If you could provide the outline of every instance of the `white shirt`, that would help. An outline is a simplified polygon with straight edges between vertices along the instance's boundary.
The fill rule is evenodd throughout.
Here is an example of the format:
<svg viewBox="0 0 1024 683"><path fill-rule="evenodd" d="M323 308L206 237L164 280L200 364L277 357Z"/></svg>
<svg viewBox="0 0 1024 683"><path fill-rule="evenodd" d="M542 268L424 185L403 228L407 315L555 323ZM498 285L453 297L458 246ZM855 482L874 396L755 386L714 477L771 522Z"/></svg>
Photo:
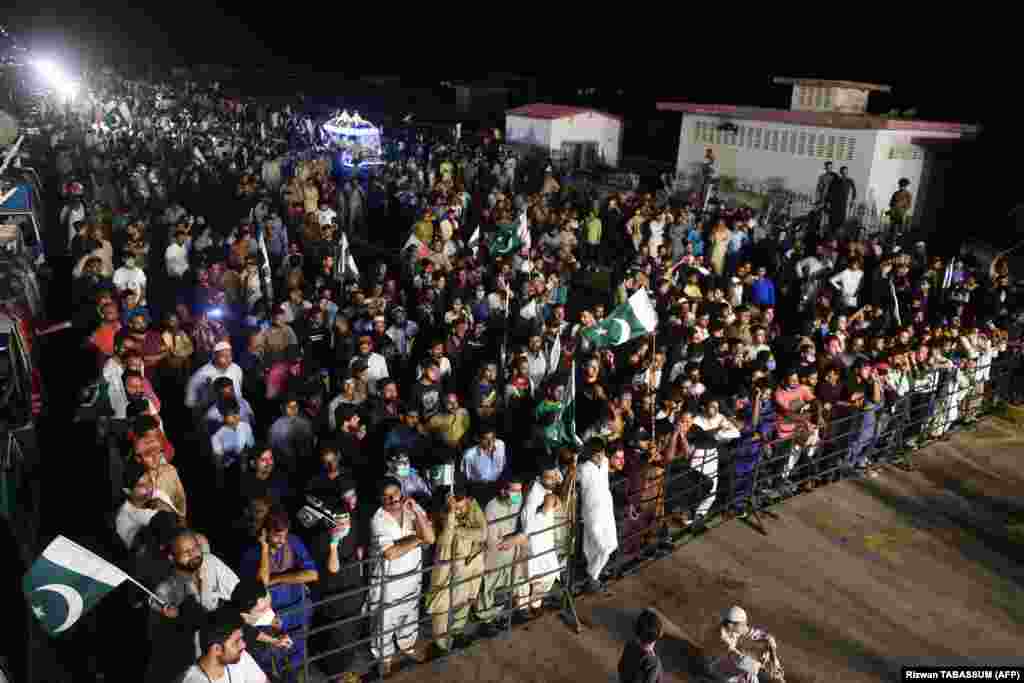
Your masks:
<svg viewBox="0 0 1024 683"><path fill-rule="evenodd" d="M855 271L846 269L830 278L830 283L839 288L844 304L849 307L855 307L857 304L857 295L864 273L859 270Z"/></svg>
<svg viewBox="0 0 1024 683"><path fill-rule="evenodd" d="M584 533L583 544L584 552L588 557L597 556L601 550L611 551L618 547L617 533L614 512L614 506L609 481L609 469L607 459L599 466L592 461L583 462L578 469L577 485L581 498Z"/></svg>
<svg viewBox="0 0 1024 683"><path fill-rule="evenodd" d="M555 571L560 567L555 547L555 529L551 528L556 522L555 513L545 513L540 509L548 492L539 481L534 481L521 509L521 527L524 533L529 534L529 550L530 558L527 562L529 578L546 579L556 577Z"/></svg>
<svg viewBox="0 0 1024 683"><path fill-rule="evenodd" d="M402 578L390 578L385 584L382 591L379 582L371 586L371 604L383 599L384 602L394 602L408 596L419 592L422 582L420 573L415 573L422 565L422 547L417 547L397 559L384 561L384 573L386 577L396 577L405 574L410 574ZM399 541L415 534L415 515L403 511L400 522L381 507L374 515L371 521L371 542L375 553L379 555ZM372 571L378 571L379 564L374 562Z"/></svg>
<svg viewBox="0 0 1024 683"><path fill-rule="evenodd" d="M206 400L210 397L210 390L213 381L220 377L227 377L232 380L236 396L242 397L242 390L243 374L241 369L236 363L231 363L227 369L222 371L211 362L198 369L190 379L186 391L185 403L187 407L192 408Z"/></svg>
<svg viewBox="0 0 1024 683"><path fill-rule="evenodd" d="M169 605L179 607L189 595L193 596L204 610L211 612L230 600L233 592L239 582L238 577L230 567L216 556L204 551L202 564L198 571L199 585L198 594L196 582L174 571L156 587L155 593ZM160 605L151 599L150 604L155 611L160 609Z"/></svg>
<svg viewBox="0 0 1024 683"><path fill-rule="evenodd" d="M112 418L125 420L128 398L123 381L124 368L116 358L111 358L106 361L102 371L102 376L108 385L108 397L113 413Z"/></svg>
<svg viewBox="0 0 1024 683"><path fill-rule="evenodd" d="M143 270L139 268L135 267L122 266L115 271L113 275L113 283L118 291L132 290L140 292L146 289L147 278Z"/></svg>
<svg viewBox="0 0 1024 683"><path fill-rule="evenodd" d="M130 500L126 500L118 511L115 522L116 532L126 548L131 549L138 532L149 523L158 510L136 507Z"/></svg>
<svg viewBox="0 0 1024 683"><path fill-rule="evenodd" d="M375 395L378 393L377 386L379 382L389 377L389 372L386 360L383 356L375 352L371 352L366 360L368 365L368 377L367 382L368 392ZM356 362L359 358L352 358L350 366Z"/></svg>
<svg viewBox="0 0 1024 683"><path fill-rule="evenodd" d="M173 277L180 277L189 270L188 259L188 253L185 247L174 242L167 247L165 254L165 260L168 274Z"/></svg>
<svg viewBox="0 0 1024 683"><path fill-rule="evenodd" d="M205 672L196 663L189 667L178 681L181 683L264 683L269 680L253 657L247 651L243 651L238 664L230 664L225 667L225 672L223 676L215 679L209 678Z"/></svg>
<svg viewBox="0 0 1024 683"><path fill-rule="evenodd" d="M319 223L322 226L330 224L334 221L337 216L337 212L329 207L325 209L318 210L317 214Z"/></svg>

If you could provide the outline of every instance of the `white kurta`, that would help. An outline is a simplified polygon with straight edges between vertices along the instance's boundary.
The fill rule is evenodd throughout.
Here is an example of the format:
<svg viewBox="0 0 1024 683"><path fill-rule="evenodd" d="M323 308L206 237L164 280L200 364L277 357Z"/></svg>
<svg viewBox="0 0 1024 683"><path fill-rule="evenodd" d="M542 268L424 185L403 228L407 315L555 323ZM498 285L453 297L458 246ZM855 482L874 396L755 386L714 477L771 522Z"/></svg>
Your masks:
<svg viewBox="0 0 1024 683"><path fill-rule="evenodd" d="M593 580L598 580L601 571L611 555L618 547L617 531L615 522L613 498L610 489L608 464L606 460L599 466L590 461L582 463L578 470L577 485L581 497L583 528L583 550L588 562L588 572Z"/></svg>
<svg viewBox="0 0 1024 683"><path fill-rule="evenodd" d="M419 596L422 584L422 575L419 571L422 561L422 549L418 547L396 559L383 561L383 577L375 575L381 570L378 562L371 565L370 603L372 609L382 603L395 605L382 610L383 637L378 637L371 648L375 657L389 657L395 653L395 643L403 650L409 650L415 645L418 633L419 609ZM401 523L380 507L371 520L371 541L374 552L379 555L399 541L415 534L414 515L403 512Z"/></svg>
<svg viewBox="0 0 1024 683"><path fill-rule="evenodd" d="M522 530L529 535L529 559L527 563L528 574L531 580L551 579L555 575L548 572L556 572L560 567L555 547L555 531L552 527L555 523L555 515L539 511L548 492L539 481L535 481L532 485L521 510Z"/></svg>

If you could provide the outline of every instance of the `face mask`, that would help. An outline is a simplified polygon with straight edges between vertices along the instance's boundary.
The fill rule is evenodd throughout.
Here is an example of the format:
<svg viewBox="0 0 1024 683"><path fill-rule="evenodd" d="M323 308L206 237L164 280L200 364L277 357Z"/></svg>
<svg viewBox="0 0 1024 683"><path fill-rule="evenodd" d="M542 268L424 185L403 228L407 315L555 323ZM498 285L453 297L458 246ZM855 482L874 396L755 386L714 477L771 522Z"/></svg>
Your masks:
<svg viewBox="0 0 1024 683"><path fill-rule="evenodd" d="M263 627L271 625L276 617L275 612L270 608L269 608L258 616L250 625L256 627Z"/></svg>
<svg viewBox="0 0 1024 683"><path fill-rule="evenodd" d="M776 361L772 358L770 358L767 362L767 367L770 372L773 372L776 368Z"/></svg>
<svg viewBox="0 0 1024 683"><path fill-rule="evenodd" d="M395 469L396 476L403 478L409 476L410 472L410 466L407 464L397 465Z"/></svg>
<svg viewBox="0 0 1024 683"><path fill-rule="evenodd" d="M510 492L508 495L510 503L514 506L519 506L522 502L522 492Z"/></svg>

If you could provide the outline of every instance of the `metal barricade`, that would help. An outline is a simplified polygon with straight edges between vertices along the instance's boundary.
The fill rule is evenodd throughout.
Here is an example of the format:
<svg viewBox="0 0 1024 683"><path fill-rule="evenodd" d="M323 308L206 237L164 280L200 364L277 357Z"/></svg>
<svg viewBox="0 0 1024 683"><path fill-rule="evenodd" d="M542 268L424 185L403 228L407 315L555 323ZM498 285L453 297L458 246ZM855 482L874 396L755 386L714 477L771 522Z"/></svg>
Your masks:
<svg viewBox="0 0 1024 683"><path fill-rule="evenodd" d="M761 533L767 533L760 515L774 516L769 508L790 496L852 476L859 462L909 466L914 450L971 424L1011 397L1010 374L1016 371L1011 359L998 359L989 366L933 371L934 376L885 406L868 405L815 423L813 428L770 441L757 430L743 432L739 439L696 450L693 458L664 463L657 459L633 464L630 473L611 482L620 548L607 567L612 576L623 576L664 555L724 521L740 516ZM415 629L415 644L446 642L440 649L449 657L448 638L475 629L469 613L481 614L504 635L512 629L511 617L536 604L558 598L563 614L578 623L572 598L577 592L576 571L585 560L580 542L586 521L579 519L575 492L559 521L524 536L530 538L564 529L564 539L534 556L527 549L508 563L488 568L485 547L472 558L460 557L423 563L417 570L388 577L382 552L358 562L372 578L362 586L283 613L281 617L305 609L310 615L293 632L306 640L303 671L308 681L310 666L341 652L365 651L405 630ZM311 653L310 638L358 622L367 625L358 637L334 647ZM318 610L356 595L366 595L361 613L313 625ZM370 600L372 591L411 577L418 575L421 589L392 602ZM464 575L449 571L443 583L433 586L432 576L436 570L458 566L483 554L483 569ZM385 611L416 603L416 621L385 626ZM556 567L531 576L529 562L553 554L558 558ZM383 656L370 656L353 673L364 674L376 667L379 681ZM520 517L518 513L490 521L489 527ZM469 592L455 599L451 591L467 585ZM445 591L448 598L437 601Z"/></svg>

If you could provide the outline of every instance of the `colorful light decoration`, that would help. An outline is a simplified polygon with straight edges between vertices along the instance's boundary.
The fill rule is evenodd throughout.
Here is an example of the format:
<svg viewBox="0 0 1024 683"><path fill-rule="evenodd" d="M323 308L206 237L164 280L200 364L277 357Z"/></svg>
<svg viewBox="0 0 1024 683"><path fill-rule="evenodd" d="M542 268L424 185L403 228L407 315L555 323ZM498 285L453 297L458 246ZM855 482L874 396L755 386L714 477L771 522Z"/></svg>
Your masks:
<svg viewBox="0 0 1024 683"><path fill-rule="evenodd" d="M363 157L359 164L361 166L375 165L381 163L381 134L380 129L370 122L360 116L358 112L351 114L344 110L323 124L323 128L328 137L337 145L343 149L342 162L345 166L354 166L353 157L355 152L361 152Z"/></svg>

